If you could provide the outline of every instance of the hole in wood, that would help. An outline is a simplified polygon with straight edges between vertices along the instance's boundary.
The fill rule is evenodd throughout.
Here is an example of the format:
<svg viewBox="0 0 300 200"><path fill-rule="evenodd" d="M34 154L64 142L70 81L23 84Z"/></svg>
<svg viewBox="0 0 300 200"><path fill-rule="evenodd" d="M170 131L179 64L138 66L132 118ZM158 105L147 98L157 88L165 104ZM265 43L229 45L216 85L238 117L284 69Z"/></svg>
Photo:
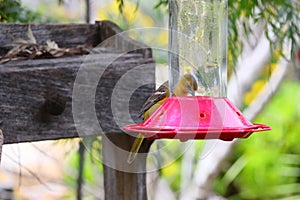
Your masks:
<svg viewBox="0 0 300 200"><path fill-rule="evenodd" d="M58 93L56 92L52 92L48 94L46 100L44 104L45 111L50 114L55 116L60 115L64 112L66 105L66 101L64 97Z"/></svg>
<svg viewBox="0 0 300 200"><path fill-rule="evenodd" d="M40 106L38 111L35 117L38 121L46 123L50 122L52 118L51 116L57 116L62 115L66 107L66 101L65 97L60 94L55 90L50 89L46 95L44 103Z"/></svg>

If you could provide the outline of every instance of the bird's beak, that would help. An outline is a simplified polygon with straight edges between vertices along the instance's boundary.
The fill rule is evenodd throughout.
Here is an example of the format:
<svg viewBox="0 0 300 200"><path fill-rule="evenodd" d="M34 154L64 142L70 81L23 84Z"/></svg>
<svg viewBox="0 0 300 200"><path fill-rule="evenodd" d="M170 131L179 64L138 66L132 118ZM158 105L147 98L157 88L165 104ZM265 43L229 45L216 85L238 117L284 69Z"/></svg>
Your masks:
<svg viewBox="0 0 300 200"><path fill-rule="evenodd" d="M188 90L189 94L192 94L190 95L195 96L195 90L191 87L189 85Z"/></svg>

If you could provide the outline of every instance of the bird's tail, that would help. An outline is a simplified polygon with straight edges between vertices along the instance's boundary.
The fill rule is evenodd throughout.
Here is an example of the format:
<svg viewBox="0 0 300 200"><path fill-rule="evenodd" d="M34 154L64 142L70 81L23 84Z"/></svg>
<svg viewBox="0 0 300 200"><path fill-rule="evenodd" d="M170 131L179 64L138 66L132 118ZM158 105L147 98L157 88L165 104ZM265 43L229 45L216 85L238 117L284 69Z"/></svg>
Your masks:
<svg viewBox="0 0 300 200"><path fill-rule="evenodd" d="M143 135L139 133L137 136L137 137L134 142L130 150L129 155L127 161L130 165L133 162L136 157L139 150L144 139L144 136Z"/></svg>

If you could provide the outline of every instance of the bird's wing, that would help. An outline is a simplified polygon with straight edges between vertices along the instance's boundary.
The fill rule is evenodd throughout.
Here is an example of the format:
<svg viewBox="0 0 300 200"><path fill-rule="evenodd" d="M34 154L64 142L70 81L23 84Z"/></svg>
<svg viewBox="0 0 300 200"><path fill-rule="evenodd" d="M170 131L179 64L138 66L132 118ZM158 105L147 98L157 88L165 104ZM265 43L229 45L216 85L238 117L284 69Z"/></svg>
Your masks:
<svg viewBox="0 0 300 200"><path fill-rule="evenodd" d="M158 102L165 98L169 96L168 83L168 81L167 81L161 85L147 100L141 109L138 117L140 117L149 109Z"/></svg>

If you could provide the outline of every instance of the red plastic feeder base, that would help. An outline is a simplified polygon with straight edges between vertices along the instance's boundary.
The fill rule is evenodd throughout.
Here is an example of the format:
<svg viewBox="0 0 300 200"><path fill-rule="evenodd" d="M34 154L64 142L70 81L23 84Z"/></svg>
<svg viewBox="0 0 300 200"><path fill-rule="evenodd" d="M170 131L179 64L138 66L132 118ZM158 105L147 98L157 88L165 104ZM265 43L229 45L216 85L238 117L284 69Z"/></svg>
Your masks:
<svg viewBox="0 0 300 200"><path fill-rule="evenodd" d="M125 126L123 129L132 132L142 133L147 139L180 139L182 142L190 139L219 139L227 141L231 141L235 138L248 138L253 132L257 132L271 130L269 126L261 124L253 124L245 118L239 110L226 98L219 98L204 96L197 96L195 97L190 96L186 97L171 97L166 100L147 120L142 123Z"/></svg>

